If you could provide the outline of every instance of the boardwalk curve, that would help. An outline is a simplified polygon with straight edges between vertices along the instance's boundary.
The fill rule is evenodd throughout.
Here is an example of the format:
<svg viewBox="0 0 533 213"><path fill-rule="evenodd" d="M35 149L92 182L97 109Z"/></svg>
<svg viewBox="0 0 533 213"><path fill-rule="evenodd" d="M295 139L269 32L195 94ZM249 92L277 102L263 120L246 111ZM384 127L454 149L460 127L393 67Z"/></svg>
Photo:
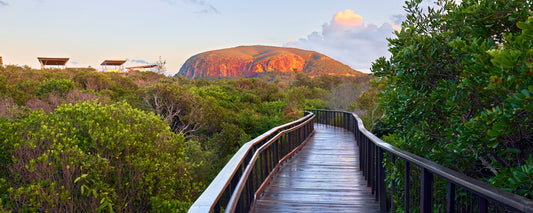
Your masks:
<svg viewBox="0 0 533 213"><path fill-rule="evenodd" d="M320 124L315 124L315 134L307 144L291 159L284 163L261 197L256 202L255 213L268 212L379 212L379 203L376 202L359 169L358 150L353 134L341 128Z"/></svg>

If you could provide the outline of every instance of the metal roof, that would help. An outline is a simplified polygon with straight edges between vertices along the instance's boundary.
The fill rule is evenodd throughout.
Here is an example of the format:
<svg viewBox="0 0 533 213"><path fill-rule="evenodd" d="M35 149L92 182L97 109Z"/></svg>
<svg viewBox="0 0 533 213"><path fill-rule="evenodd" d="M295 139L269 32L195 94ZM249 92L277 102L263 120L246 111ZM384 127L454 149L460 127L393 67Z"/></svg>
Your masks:
<svg viewBox="0 0 533 213"><path fill-rule="evenodd" d="M69 59L70 58L62 58L44 57L38 57L38 59L42 66L51 65L56 65L65 66Z"/></svg>
<svg viewBox="0 0 533 213"><path fill-rule="evenodd" d="M102 66L121 66L127 61L125 60L106 60L101 63Z"/></svg>
<svg viewBox="0 0 533 213"><path fill-rule="evenodd" d="M151 65L147 65L137 66L127 67L128 69L141 68L151 68L159 66L157 64L153 64Z"/></svg>

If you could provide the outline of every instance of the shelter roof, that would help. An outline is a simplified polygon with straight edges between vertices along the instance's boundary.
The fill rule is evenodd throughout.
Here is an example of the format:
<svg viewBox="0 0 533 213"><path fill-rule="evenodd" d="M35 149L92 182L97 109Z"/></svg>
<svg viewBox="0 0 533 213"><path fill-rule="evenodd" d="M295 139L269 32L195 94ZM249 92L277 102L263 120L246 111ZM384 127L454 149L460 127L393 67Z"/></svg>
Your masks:
<svg viewBox="0 0 533 213"><path fill-rule="evenodd" d="M44 57L38 57L39 62L43 65L58 65L65 66L69 59L70 58L62 58Z"/></svg>
<svg viewBox="0 0 533 213"><path fill-rule="evenodd" d="M106 60L101 63L102 66L121 66L127 61L125 60Z"/></svg>
<svg viewBox="0 0 533 213"><path fill-rule="evenodd" d="M159 66L156 64L150 64L152 65L147 65L137 66L127 67L128 69L139 68L151 68Z"/></svg>

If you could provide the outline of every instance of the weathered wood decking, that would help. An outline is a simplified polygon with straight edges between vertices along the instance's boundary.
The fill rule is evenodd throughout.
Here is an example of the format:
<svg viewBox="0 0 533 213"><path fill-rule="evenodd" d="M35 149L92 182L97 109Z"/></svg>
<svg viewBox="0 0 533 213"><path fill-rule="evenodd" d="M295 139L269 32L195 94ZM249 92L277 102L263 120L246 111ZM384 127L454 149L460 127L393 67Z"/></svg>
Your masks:
<svg viewBox="0 0 533 213"><path fill-rule="evenodd" d="M320 124L315 124L316 133L304 148L282 166L266 190L256 203L255 212L259 213L264 212L379 212L379 205L372 196L371 191L359 170L358 153L354 137L351 133L343 129Z"/></svg>

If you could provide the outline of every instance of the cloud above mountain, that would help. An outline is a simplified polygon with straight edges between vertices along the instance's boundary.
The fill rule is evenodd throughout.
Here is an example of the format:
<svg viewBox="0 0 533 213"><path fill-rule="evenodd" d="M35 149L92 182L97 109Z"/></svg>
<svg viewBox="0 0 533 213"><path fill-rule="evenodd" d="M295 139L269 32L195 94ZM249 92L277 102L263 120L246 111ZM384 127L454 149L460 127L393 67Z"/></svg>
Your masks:
<svg viewBox="0 0 533 213"><path fill-rule="evenodd" d="M331 22L323 24L321 32L313 32L304 38L286 43L285 46L299 48L309 50L313 50L325 54L350 66L355 69L363 71L368 71L373 61L382 56L389 56L387 41L386 39L395 36L393 32L401 28L397 25L403 17L398 16L393 17L395 24L385 23L380 26L373 24L367 24L363 21L363 17L352 10L348 9L335 14Z"/></svg>
<svg viewBox="0 0 533 213"><path fill-rule="evenodd" d="M355 14L353 10L347 9L345 11L339 12L334 16L334 22L342 25L355 26L359 26L363 25L363 18L361 15L357 14Z"/></svg>

